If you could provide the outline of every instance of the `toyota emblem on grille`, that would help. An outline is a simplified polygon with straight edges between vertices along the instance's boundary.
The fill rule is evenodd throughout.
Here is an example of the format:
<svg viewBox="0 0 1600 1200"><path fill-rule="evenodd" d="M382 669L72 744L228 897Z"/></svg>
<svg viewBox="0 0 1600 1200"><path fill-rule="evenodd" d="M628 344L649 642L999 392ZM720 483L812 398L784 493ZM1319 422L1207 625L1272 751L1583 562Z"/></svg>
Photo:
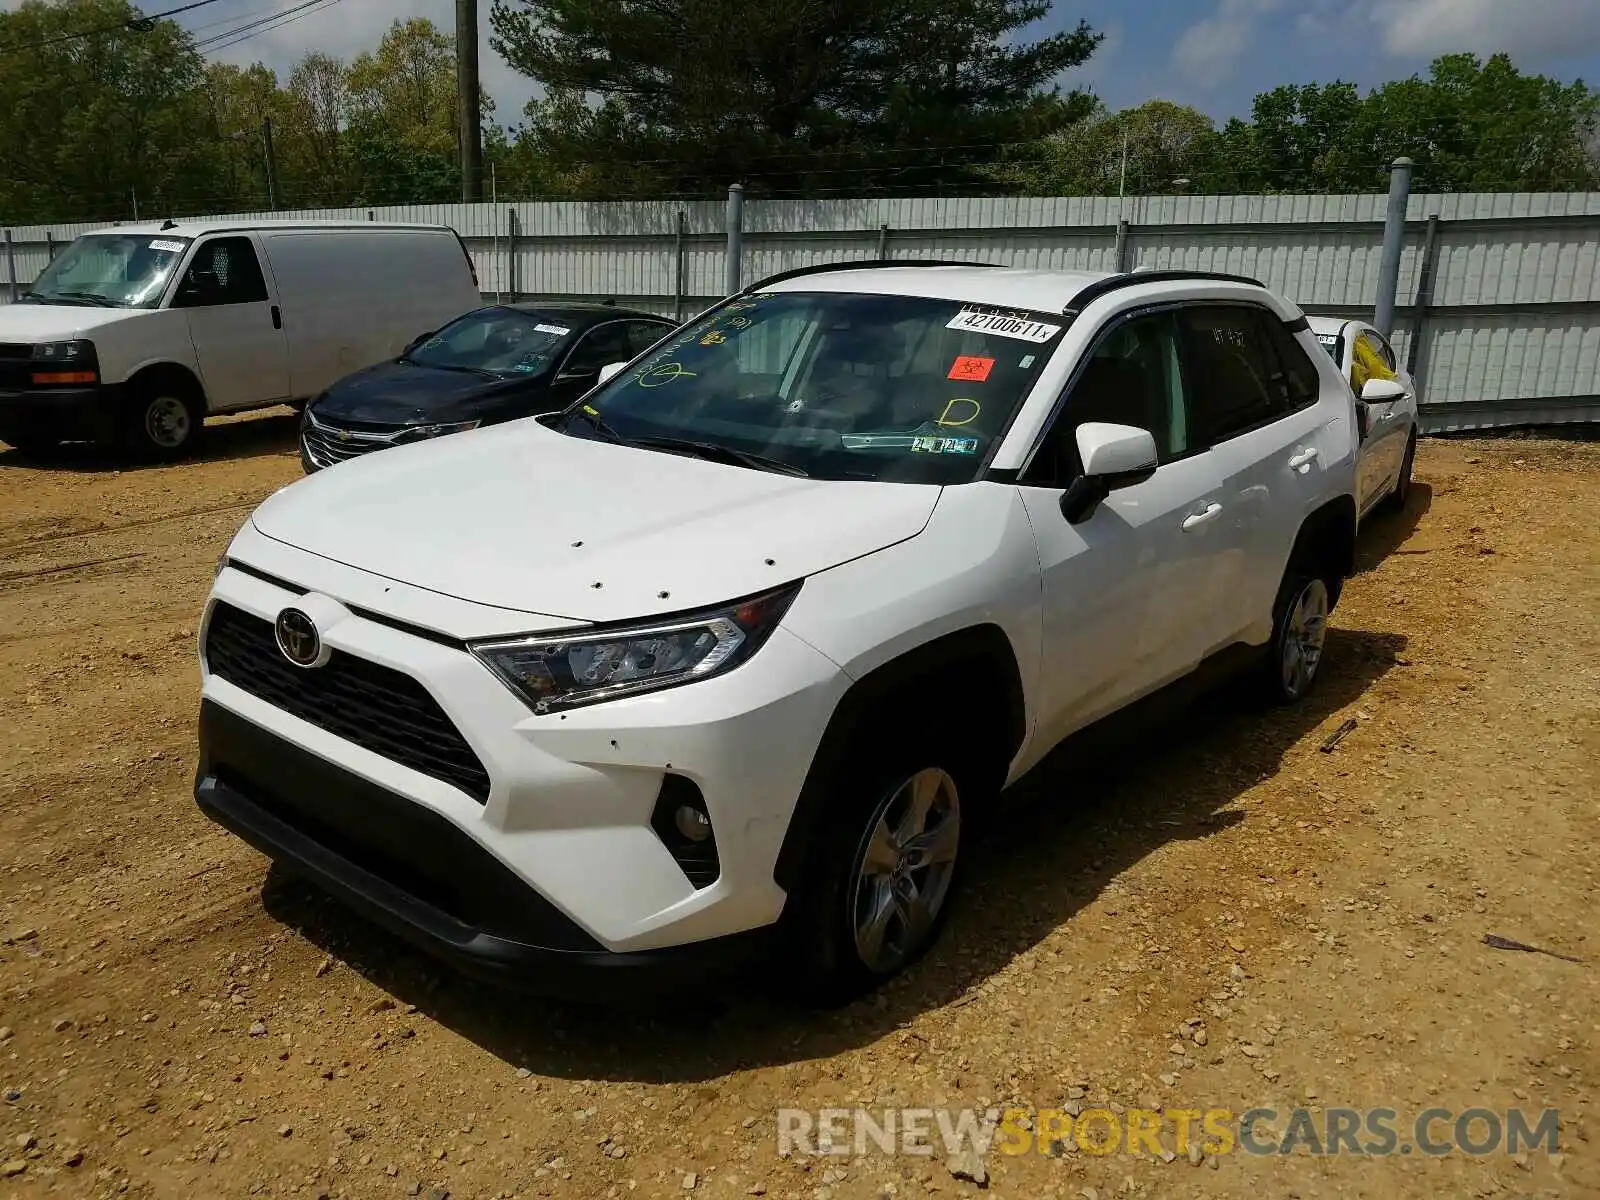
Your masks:
<svg viewBox="0 0 1600 1200"><path fill-rule="evenodd" d="M321 638L316 626L307 614L297 608L285 608L279 614L275 623L275 630L277 645L285 657L298 667L311 667L317 665L322 651Z"/></svg>

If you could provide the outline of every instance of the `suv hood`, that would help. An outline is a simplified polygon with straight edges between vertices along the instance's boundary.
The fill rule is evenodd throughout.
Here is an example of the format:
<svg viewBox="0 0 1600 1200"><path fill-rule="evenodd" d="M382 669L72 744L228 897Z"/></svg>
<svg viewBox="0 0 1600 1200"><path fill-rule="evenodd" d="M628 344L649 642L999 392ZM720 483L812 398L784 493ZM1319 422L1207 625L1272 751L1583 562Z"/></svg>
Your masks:
<svg viewBox="0 0 1600 1200"><path fill-rule="evenodd" d="M68 340L81 336L99 327L125 320L130 316L150 310L25 302L0 305L0 341L25 341L36 342Z"/></svg>
<svg viewBox="0 0 1600 1200"><path fill-rule="evenodd" d="M913 537L925 527L942 489L932 485L811 480L567 436L527 419L355 458L290 485L266 501L251 517L256 529L269 538L374 574L483 605L578 621L611 623L716 605L807 576Z"/></svg>

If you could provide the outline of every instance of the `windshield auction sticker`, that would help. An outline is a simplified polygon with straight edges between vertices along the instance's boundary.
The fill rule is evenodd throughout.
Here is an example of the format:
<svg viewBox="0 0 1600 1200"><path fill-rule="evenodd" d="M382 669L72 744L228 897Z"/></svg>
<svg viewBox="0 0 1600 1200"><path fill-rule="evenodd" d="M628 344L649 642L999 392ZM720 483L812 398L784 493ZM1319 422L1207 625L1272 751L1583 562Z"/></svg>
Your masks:
<svg viewBox="0 0 1600 1200"><path fill-rule="evenodd" d="M950 380L970 382L984 382L988 380L997 360L993 358L966 356L957 357L948 374Z"/></svg>
<svg viewBox="0 0 1600 1200"><path fill-rule="evenodd" d="M1037 344L1048 342L1058 334L1062 327L1003 313L982 311L974 309L964 309L947 323L947 328L1010 338Z"/></svg>

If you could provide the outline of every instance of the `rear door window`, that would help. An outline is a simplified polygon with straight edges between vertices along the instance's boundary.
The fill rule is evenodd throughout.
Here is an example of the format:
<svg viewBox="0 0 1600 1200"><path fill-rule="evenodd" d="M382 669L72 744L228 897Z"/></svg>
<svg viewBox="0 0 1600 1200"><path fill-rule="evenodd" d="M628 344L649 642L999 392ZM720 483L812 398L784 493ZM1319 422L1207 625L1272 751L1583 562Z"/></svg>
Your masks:
<svg viewBox="0 0 1600 1200"><path fill-rule="evenodd" d="M1283 370L1262 326L1263 310L1247 305L1196 304L1179 310L1179 323L1183 334L1186 377L1190 382L1190 444L1197 447L1213 445L1272 422L1294 410L1283 388Z"/></svg>

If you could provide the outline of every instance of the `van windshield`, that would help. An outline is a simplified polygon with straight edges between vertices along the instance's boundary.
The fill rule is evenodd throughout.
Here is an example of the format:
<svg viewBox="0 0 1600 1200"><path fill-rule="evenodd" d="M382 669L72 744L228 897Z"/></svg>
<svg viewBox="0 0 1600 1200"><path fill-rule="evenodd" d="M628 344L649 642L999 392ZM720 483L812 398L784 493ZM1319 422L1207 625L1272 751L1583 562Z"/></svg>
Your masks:
<svg viewBox="0 0 1600 1200"><path fill-rule="evenodd" d="M552 426L571 435L644 444L712 456L822 478L927 483L970 482L1058 345L1067 321L1059 315L972 305L945 299L874 294L781 292L745 296L690 325L564 413Z"/></svg>
<svg viewBox="0 0 1600 1200"><path fill-rule="evenodd" d="M569 341L573 330L565 323L546 315L500 307L476 310L448 324L406 354L402 361L437 369L519 375L544 375L552 366L561 348Z"/></svg>
<svg viewBox="0 0 1600 1200"><path fill-rule="evenodd" d="M159 304L173 271L192 239L156 234L89 234L76 239L59 254L20 299L24 302L126 308L155 308Z"/></svg>

